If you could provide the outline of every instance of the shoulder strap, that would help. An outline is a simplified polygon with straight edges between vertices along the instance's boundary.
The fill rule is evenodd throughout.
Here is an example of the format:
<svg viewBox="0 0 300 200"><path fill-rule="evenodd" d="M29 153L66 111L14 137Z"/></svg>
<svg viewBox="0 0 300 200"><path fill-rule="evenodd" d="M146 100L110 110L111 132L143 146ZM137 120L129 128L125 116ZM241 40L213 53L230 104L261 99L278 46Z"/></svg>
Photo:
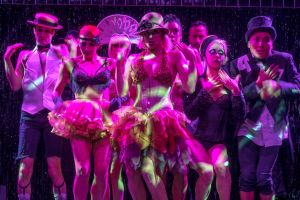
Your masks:
<svg viewBox="0 0 300 200"><path fill-rule="evenodd" d="M107 56L104 60L103 64L96 70L95 75L97 75L97 74L103 67L107 67L108 65Z"/></svg>

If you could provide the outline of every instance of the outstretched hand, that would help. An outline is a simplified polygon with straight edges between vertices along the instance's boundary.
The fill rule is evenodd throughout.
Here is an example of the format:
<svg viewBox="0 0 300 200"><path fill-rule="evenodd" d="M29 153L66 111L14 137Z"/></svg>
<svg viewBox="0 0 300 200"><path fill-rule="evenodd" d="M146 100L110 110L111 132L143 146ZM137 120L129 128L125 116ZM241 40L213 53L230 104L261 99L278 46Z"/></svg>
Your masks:
<svg viewBox="0 0 300 200"><path fill-rule="evenodd" d="M77 50L78 45L78 41L73 37L66 37L64 40L64 41L67 46L69 50Z"/></svg>
<svg viewBox="0 0 300 200"><path fill-rule="evenodd" d="M9 60L14 53L19 49L23 47L25 45L22 43L18 43L8 46L5 52L4 56L4 60Z"/></svg>
<svg viewBox="0 0 300 200"><path fill-rule="evenodd" d="M207 81L203 79L201 79L201 83L203 87L203 89L207 91L208 92L212 92L221 87L222 86L222 82L220 80L219 76L215 76L211 78L209 77Z"/></svg>
<svg viewBox="0 0 300 200"><path fill-rule="evenodd" d="M237 75L235 79L230 78L226 72L222 70L221 71L220 69L218 74L220 78L220 80L226 88L230 90L233 94L234 95L238 95L240 94L240 90L239 85L240 75Z"/></svg>
<svg viewBox="0 0 300 200"><path fill-rule="evenodd" d="M124 50L119 51L116 55L114 59L118 60L116 61L118 62L122 62L126 61L126 60L128 56L127 50L126 49L122 49Z"/></svg>
<svg viewBox="0 0 300 200"><path fill-rule="evenodd" d="M266 71L266 72L268 75L269 79L272 79L273 80L277 78L278 77L279 69L279 65L271 64L270 66Z"/></svg>
<svg viewBox="0 0 300 200"><path fill-rule="evenodd" d="M122 74L124 73L125 66L128 56L128 51L125 49L123 49L117 52L110 56L114 59L115 59L116 63L116 65L117 69L121 70Z"/></svg>
<svg viewBox="0 0 300 200"><path fill-rule="evenodd" d="M279 66L274 64L271 64L269 68L265 71L264 70L260 70L258 77L256 81L257 86L260 88L264 87L263 86L264 81L269 80L273 80L278 76L279 70Z"/></svg>
<svg viewBox="0 0 300 200"><path fill-rule="evenodd" d="M174 43L174 46L183 53L186 59L190 61L197 61L197 57L195 51L191 48L186 45L187 44L181 43Z"/></svg>

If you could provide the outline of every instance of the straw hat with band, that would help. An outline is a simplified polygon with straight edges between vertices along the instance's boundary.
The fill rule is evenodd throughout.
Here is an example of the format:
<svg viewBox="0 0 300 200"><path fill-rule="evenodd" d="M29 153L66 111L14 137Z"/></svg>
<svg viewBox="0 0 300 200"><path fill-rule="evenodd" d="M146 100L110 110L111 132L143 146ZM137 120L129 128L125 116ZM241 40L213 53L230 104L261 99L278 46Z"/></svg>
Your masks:
<svg viewBox="0 0 300 200"><path fill-rule="evenodd" d="M59 30L63 28L62 26L58 24L58 18L50 14L46 13L36 13L35 16L34 20L27 20L27 23L31 24L31 25L43 27L56 30Z"/></svg>

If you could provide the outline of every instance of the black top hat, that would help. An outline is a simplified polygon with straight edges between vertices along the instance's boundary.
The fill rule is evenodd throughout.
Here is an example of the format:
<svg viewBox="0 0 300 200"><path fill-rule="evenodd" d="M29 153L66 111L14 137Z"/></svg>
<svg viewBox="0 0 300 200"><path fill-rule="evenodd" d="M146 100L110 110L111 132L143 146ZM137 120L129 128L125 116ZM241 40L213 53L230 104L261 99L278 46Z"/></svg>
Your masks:
<svg viewBox="0 0 300 200"><path fill-rule="evenodd" d="M259 31L264 32L269 32L273 40L275 40L277 36L276 30L275 29L272 25L272 21L270 17L264 16L257 16L252 18L251 18L248 23L247 28L248 29L245 35L246 42L248 42L252 34Z"/></svg>

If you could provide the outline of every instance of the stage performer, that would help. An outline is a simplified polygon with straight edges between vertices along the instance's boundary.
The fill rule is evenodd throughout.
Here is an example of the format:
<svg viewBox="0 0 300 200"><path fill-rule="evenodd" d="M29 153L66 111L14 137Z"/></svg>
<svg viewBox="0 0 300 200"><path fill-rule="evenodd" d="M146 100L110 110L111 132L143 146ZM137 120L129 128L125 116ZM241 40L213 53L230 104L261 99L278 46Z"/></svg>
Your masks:
<svg viewBox="0 0 300 200"><path fill-rule="evenodd" d="M182 26L180 21L177 15L169 14L164 17L164 25L169 31L168 35L172 44L172 50L178 50L185 54L187 48L193 50L196 56L196 63L195 67L196 67L198 76L203 73L203 67L198 50L191 47L189 47L182 42ZM174 177L172 188L173 198L181 199L185 199L186 194L188 186L188 180L187 175L184 175L176 173ZM177 75L170 94L170 98L174 109L183 112L183 95L184 91L179 76Z"/></svg>
<svg viewBox="0 0 300 200"><path fill-rule="evenodd" d="M130 53L132 44L137 44L138 40L137 39L136 33L138 26L138 22L130 16L119 14L113 14L102 19L99 23L97 27L99 30L103 30L101 34L101 44L108 44L108 57L114 59L117 64L121 67L123 72L125 65L126 61ZM118 155L119 155L118 151L114 151L114 149L111 149L111 153L112 157L110 169L110 183L111 183L113 199L115 200L124 199L124 183L122 177L122 168L123 168ZM111 70L112 79L111 84L109 88L110 104L110 112L114 111L118 109L123 105L128 105L132 102L129 97L130 96L120 97L118 95L117 90L115 82L115 72L116 68ZM114 23L117 21L119 23Z"/></svg>
<svg viewBox="0 0 300 200"><path fill-rule="evenodd" d="M207 194L212 181L213 171L212 165L208 162L208 156L200 154L202 146L193 139L186 129L185 124L187 120L184 114L178 111L174 110L170 98L170 92L176 76L178 73L183 85L184 90L190 93L194 91L196 78L195 59L194 51L187 52L185 56L179 50L169 50L168 35L168 29L164 27L163 18L159 13L151 12L143 16L139 25L138 32L142 37L144 51L142 53L130 56L126 63L124 75L121 69L117 67L117 81L118 91L121 96L127 95L131 84L136 85L137 95L133 106L123 107L113 113L116 118L112 138L113 143L115 147L120 149L120 158L127 172L129 189L134 199L145 199L145 192L141 178L142 175L151 194L153 199L167 199L166 191L163 183L160 177L166 169L176 171L185 175L186 165L188 164L199 172L200 176L197 185L197 199L204 199ZM188 64L185 57L192 62Z"/></svg>
<svg viewBox="0 0 300 200"><path fill-rule="evenodd" d="M202 42L208 35L208 28L205 22L197 20L199 21L193 21L189 28L188 40L190 47L197 49L199 51L200 51L200 47Z"/></svg>
<svg viewBox="0 0 300 200"><path fill-rule="evenodd" d="M203 74L203 67L200 56L198 50L192 47L189 47L182 42L182 26L180 21L178 17L172 14L171 14L164 16L164 25L169 31L168 35L171 41L173 50L177 50L181 51L185 56L185 52L187 52L187 48L191 49L195 51L196 59L196 64L195 66L197 70L197 74L198 76ZM182 85L180 81L178 76L177 76L173 87L171 93L171 100L175 109L179 111L183 112L183 102L182 100L183 96L183 92Z"/></svg>
<svg viewBox="0 0 300 200"><path fill-rule="evenodd" d="M91 168L91 163L90 159L92 153L94 162L94 179L90 191L91 199L109 199L110 193L110 188L108 182L108 177L110 157L108 156L109 150L109 130L111 122L108 110L109 105L108 98L108 89L111 81L110 70L116 63L112 60L107 58L103 58L97 55L97 50L100 46L100 32L95 25L85 25L80 29L79 36L79 45L82 55L73 59L65 60L63 65L60 71L60 75L53 93L53 98L56 103L56 109L49 114L49 120L53 128L53 132L58 135L70 139L75 165L75 171L76 171L73 188L74 199L86 199L89 191L89 180ZM71 86L75 96L75 100L62 102L60 97L63 89L68 82L71 82Z"/></svg>
<svg viewBox="0 0 300 200"><path fill-rule="evenodd" d="M213 165L216 176L216 186L220 199L221 200L230 200L231 181L231 177L229 169L229 163L227 151L225 144L225 140L228 133L228 128L230 120L234 120L236 123L243 120L245 113L245 106L244 99L238 84L238 80L231 79L224 70L224 66L227 60L228 50L226 42L213 35L204 38L200 48L200 52L205 64L205 73L199 77L196 88L196 90L193 94L184 96L184 106L186 115L191 119L199 118L199 123L193 136L204 146L209 155L211 161Z"/></svg>
<svg viewBox="0 0 300 200"><path fill-rule="evenodd" d="M230 71L233 77L240 75L241 81L242 91L245 97L247 108L246 118L240 128L238 133L240 172L240 194L241 200L249 200L254 199L254 192L258 187L259 195L261 200L274 199L274 191L272 177L273 166L276 161L282 141L289 134L288 111L288 103L289 99L299 94L300 82L300 76L295 66L292 56L287 53L275 51L273 49L274 42L276 38L276 31L272 24L272 20L266 16L255 16L248 23L245 37L250 52L231 62Z"/></svg>
<svg viewBox="0 0 300 200"><path fill-rule="evenodd" d="M66 187L61 169L61 158L63 139L51 133L51 127L47 118L49 111L54 109L55 106L52 100L52 94L59 71L59 65L62 63L61 56L68 57L68 52L65 46L54 46L50 43L56 31L63 28L58 24L58 20L55 16L45 13L36 13L33 21L29 20L27 22L32 25L36 43L36 47L32 50L22 50L19 55L15 70L11 61L11 57L16 51L24 46L21 42L8 47L4 55L4 59L6 75L12 90L17 91L22 87L23 93L23 98L19 134L19 144L17 157L20 161L18 180L18 198L21 200L29 200L31 192L30 180L33 172L33 167L40 139L43 138L45 147L45 157L47 158L48 172L53 184L53 189L54 199L66 199Z"/></svg>

